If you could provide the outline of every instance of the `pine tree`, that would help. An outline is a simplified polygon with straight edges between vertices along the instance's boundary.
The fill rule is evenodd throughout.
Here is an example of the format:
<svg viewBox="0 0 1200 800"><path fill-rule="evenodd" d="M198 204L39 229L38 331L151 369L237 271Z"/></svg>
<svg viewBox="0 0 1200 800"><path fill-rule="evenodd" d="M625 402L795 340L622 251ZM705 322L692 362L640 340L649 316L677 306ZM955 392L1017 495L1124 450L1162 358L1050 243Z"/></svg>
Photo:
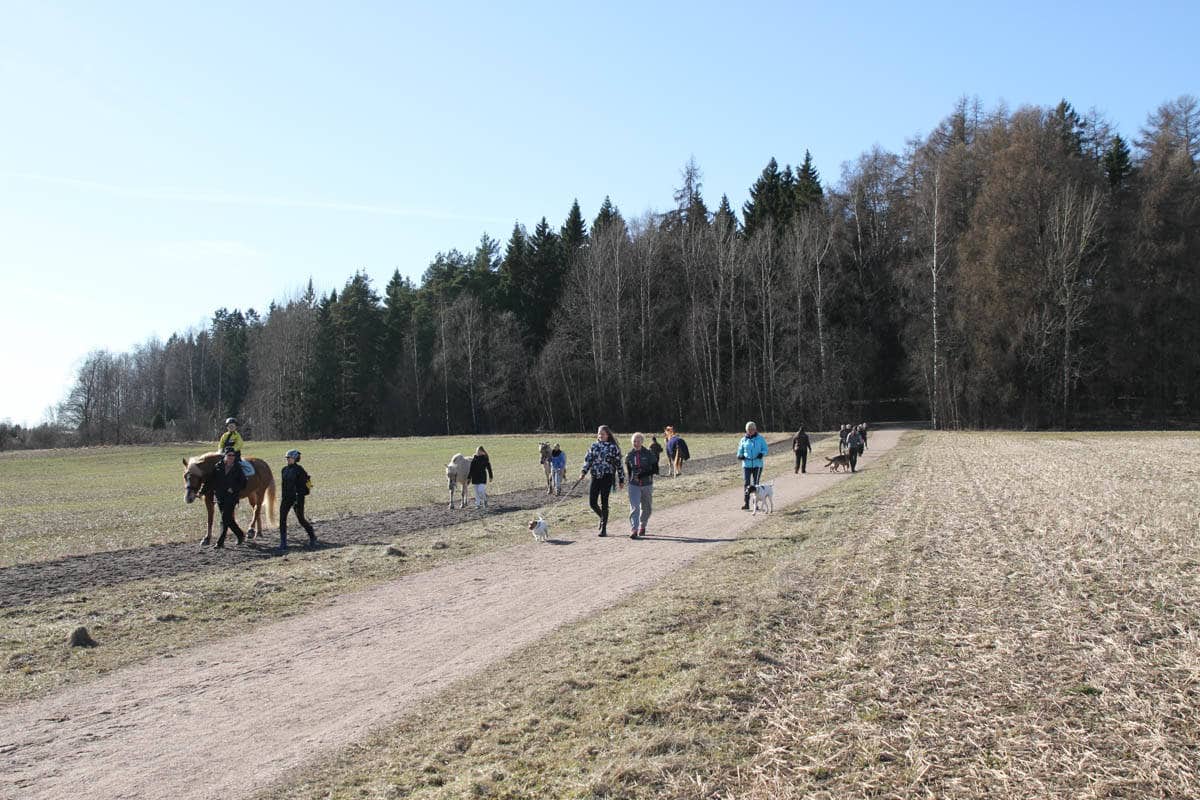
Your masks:
<svg viewBox="0 0 1200 800"><path fill-rule="evenodd" d="M1086 127L1079 115L1067 100L1063 98L1051 113L1049 123L1066 149L1068 153L1083 156L1083 144Z"/></svg>
<svg viewBox="0 0 1200 800"><path fill-rule="evenodd" d="M385 289L384 300L384 350L385 362L394 366L400 361L395 355L403 351L404 340L410 325L413 307L415 290L410 280L401 275L400 271L396 268Z"/></svg>
<svg viewBox="0 0 1200 800"><path fill-rule="evenodd" d="M1124 189L1127 182L1134 170L1129 147L1120 135L1114 135L1110 145L1102 160L1102 165L1111 189L1115 192L1119 192Z"/></svg>
<svg viewBox="0 0 1200 800"><path fill-rule="evenodd" d="M467 284L467 288L487 308L494 308L499 301L498 287L500 282L499 265L499 242L485 233L483 233L472 257Z"/></svg>
<svg viewBox="0 0 1200 800"><path fill-rule="evenodd" d="M587 226L582 216L581 210L577 199L575 199L560 232L562 246L568 262L578 249L586 244L588 240Z"/></svg>
<svg viewBox="0 0 1200 800"><path fill-rule="evenodd" d="M302 427L307 435L336 435L334 394L338 383L338 372L333 319L333 310L338 300L336 292L332 291L317 304L317 327L311 364L308 373L308 384L305 388L305 419Z"/></svg>
<svg viewBox="0 0 1200 800"><path fill-rule="evenodd" d="M519 222L515 224L500 265L499 293L500 297L499 305L503 309L519 315L522 302L522 286L529 278L529 248L528 239L524 228Z"/></svg>
<svg viewBox="0 0 1200 800"><path fill-rule="evenodd" d="M779 170L778 163L773 156L750 189L750 197L743 207L743 231L748 238L760 227L766 224L782 222L782 214L785 204L783 196L783 177Z"/></svg>
<svg viewBox="0 0 1200 800"><path fill-rule="evenodd" d="M723 232L737 233L739 225L736 215L732 208L727 195L723 194L718 208L713 217L713 223L717 230Z"/></svg>
<svg viewBox="0 0 1200 800"><path fill-rule="evenodd" d="M334 306L332 316L338 374L335 396L338 426L343 434L355 436L369 435L374 432L374 422L381 401L382 371L381 346L384 330L384 318L378 297L371 287L369 277L364 273L358 273L345 284L340 301Z"/></svg>
<svg viewBox="0 0 1200 800"><path fill-rule="evenodd" d="M547 337L550 317L559 300L565 268L565 262L561 241L543 217L536 227L529 243L529 263L531 280L525 284L526 291L525 302L519 313L538 348L544 343Z"/></svg>
<svg viewBox="0 0 1200 800"><path fill-rule="evenodd" d="M795 204L798 211L821 205L823 198L823 190L819 174L812 161L811 153L806 149L804 160L797 172L795 187Z"/></svg>
<svg viewBox="0 0 1200 800"><path fill-rule="evenodd" d="M618 224L624 227L625 223L618 208L612 202L609 196L606 195L598 214L592 225L591 236L594 238L599 231L611 224Z"/></svg>
<svg viewBox="0 0 1200 800"><path fill-rule="evenodd" d="M674 192L674 198L676 205L676 213L684 225L705 224L709 223L709 213L702 196L702 174L693 156L685 165L681 173L682 185Z"/></svg>

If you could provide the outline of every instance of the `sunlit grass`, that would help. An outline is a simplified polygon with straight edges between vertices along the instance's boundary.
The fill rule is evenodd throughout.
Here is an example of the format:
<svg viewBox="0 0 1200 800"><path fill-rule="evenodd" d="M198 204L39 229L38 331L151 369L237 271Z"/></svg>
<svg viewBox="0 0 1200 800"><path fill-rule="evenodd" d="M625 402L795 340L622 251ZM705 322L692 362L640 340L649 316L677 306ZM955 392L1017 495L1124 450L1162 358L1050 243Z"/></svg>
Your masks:
<svg viewBox="0 0 1200 800"><path fill-rule="evenodd" d="M184 505L181 459L213 449L209 443L0 453L0 566L77 554L193 539L204 530L203 504ZM568 455L567 475L576 474L593 436L572 434L316 440L301 442L247 442L243 455L265 458L278 475L286 451L295 446L303 452L302 462L314 478L315 487L307 508L315 519L381 511L447 501L444 465L457 451L469 455L481 444L487 449L497 478L488 490L493 493L544 486L544 473L538 462L538 441L559 442ZM693 459L735 451L737 434L698 434L686 436ZM628 434L619 434L622 447L627 447Z"/></svg>

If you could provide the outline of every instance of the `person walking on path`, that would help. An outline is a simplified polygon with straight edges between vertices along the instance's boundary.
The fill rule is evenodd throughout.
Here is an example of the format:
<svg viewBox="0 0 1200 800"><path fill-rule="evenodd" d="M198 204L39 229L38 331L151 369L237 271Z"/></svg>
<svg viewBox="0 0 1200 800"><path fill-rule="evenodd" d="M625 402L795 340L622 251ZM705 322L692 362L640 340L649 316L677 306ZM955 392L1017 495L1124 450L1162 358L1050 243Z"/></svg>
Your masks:
<svg viewBox="0 0 1200 800"><path fill-rule="evenodd" d="M806 465L808 454L812 449L810 438L802 426L792 439L792 446L795 457L795 474L806 473Z"/></svg>
<svg viewBox="0 0 1200 800"><path fill-rule="evenodd" d="M859 432L862 439L862 448L863 450L867 449L868 443L867 423L864 422L859 424Z"/></svg>
<svg viewBox="0 0 1200 800"><path fill-rule="evenodd" d="M745 434L740 441L737 451L737 459L742 463L744 479L744 503L741 510L749 510L749 498L753 488L759 484L764 463L764 458L768 453L768 446L764 437L759 434L755 423L751 421L745 425Z"/></svg>
<svg viewBox="0 0 1200 800"><path fill-rule="evenodd" d="M843 424L839 430L839 454L846 454L846 441L851 427L847 424Z"/></svg>
<svg viewBox="0 0 1200 800"><path fill-rule="evenodd" d="M469 480L474 488L476 509L487 508L487 500L486 485L489 479L495 480L487 451L480 445L471 460L469 470Z"/></svg>
<svg viewBox="0 0 1200 800"><path fill-rule="evenodd" d="M238 431L238 425L237 421L233 416L225 420L226 426L226 430L219 438L217 447L217 451L223 453L229 448L233 448L237 460L241 461L241 453L244 443L243 437Z"/></svg>
<svg viewBox="0 0 1200 800"><path fill-rule="evenodd" d="M666 451L670 465L670 473L673 478L682 475L683 463L690 459L690 454L685 440L675 430L673 426L667 426L668 439L666 446Z"/></svg>
<svg viewBox="0 0 1200 800"><path fill-rule="evenodd" d="M608 425L600 425L597 432L597 441L591 445L585 457L580 475L580 479L590 474L589 506L600 519L598 536L607 536L607 525L609 513L609 500L615 477L620 488L624 488L625 478L621 451L615 440L611 430Z"/></svg>
<svg viewBox="0 0 1200 800"><path fill-rule="evenodd" d="M664 449L662 445L658 441L657 436L652 435L651 440L651 444L647 447L651 451L661 460Z"/></svg>
<svg viewBox="0 0 1200 800"><path fill-rule="evenodd" d="M630 509L631 540L645 536L647 524L652 512L653 476L659 472L658 454L647 448L643 447L644 437L642 433L635 433L631 438L632 448L625 458L625 467L628 474L628 490Z"/></svg>
<svg viewBox="0 0 1200 800"><path fill-rule="evenodd" d="M228 447L224 452L224 458L214 472L211 481L215 496L221 515L221 531L215 547L223 548L228 531L232 529L239 545L245 542L245 534L236 521L236 510L241 494L246 488L247 478L238 461L233 447Z"/></svg>
<svg viewBox="0 0 1200 800"><path fill-rule="evenodd" d="M287 463L281 472L281 496L279 524L280 540L279 550L287 551L287 522L289 513L293 510L300 525L308 533L308 547L314 547L317 542L314 529L310 521L305 517L305 499L311 490L311 479L308 473L299 463L301 456L300 450L292 449L287 452L285 456Z"/></svg>
<svg viewBox="0 0 1200 800"><path fill-rule="evenodd" d="M857 429L852 429L848 434L846 444L852 472L856 472L856 467L857 461L862 452L863 444L861 436Z"/></svg>
<svg viewBox="0 0 1200 800"><path fill-rule="evenodd" d="M556 443L553 447L550 460L552 472L552 483L556 495L561 495L562 491L562 483L565 479L566 459L565 452L561 450L560 446Z"/></svg>

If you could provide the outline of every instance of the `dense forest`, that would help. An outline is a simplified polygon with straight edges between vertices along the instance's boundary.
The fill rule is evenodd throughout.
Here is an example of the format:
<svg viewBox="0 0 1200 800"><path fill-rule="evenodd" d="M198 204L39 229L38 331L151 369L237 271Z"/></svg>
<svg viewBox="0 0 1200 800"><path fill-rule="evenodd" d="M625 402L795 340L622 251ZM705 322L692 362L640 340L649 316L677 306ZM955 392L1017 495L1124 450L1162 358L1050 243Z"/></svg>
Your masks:
<svg viewBox="0 0 1200 800"><path fill-rule="evenodd" d="M1188 95L1162 104L1128 142L1098 113L1079 114L1071 105L986 109L964 98L932 132L895 153L875 148L846 165L836 182L821 178L806 151L796 167L769 159L741 210L703 197L701 168L688 161L668 211L628 219L607 199L589 224L575 202L561 224L515 225L505 244L484 235L473 252L439 252L416 285L397 272L381 285L360 271L338 291L281 299L264 310L219 308L206 329L184 331L125 353L92 352L59 410L58 428L84 444L215 436L220 418L235 414L256 439L589 429L601 422L628 428L737 429L748 418L771 430L893 418L931 418L937 427L1165 427L1200 419L1200 104Z"/></svg>

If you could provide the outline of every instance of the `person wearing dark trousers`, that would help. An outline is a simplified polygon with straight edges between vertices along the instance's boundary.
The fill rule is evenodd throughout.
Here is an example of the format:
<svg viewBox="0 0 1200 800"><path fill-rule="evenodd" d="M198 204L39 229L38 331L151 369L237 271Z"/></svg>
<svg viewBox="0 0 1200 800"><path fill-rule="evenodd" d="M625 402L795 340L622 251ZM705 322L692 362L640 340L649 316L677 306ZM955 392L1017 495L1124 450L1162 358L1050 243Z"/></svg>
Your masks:
<svg viewBox="0 0 1200 800"><path fill-rule="evenodd" d="M849 457L852 472L856 472L856 466L858 458L862 454L863 444L859 431L856 429L852 429L847 436L847 453Z"/></svg>
<svg viewBox="0 0 1200 800"><path fill-rule="evenodd" d="M591 473L589 497L589 505L599 518L599 536L603 537L607 536L607 524L609 512L609 499L615 478L618 482L619 488L624 489L625 477L621 451L608 425L601 425L598 429L596 442L591 445L585 457L580 479Z"/></svg>
<svg viewBox="0 0 1200 800"><path fill-rule="evenodd" d="M289 512L294 510L297 520L308 535L308 546L313 547L317 544L314 528L305 515L305 499L311 488L310 476L299 463L301 456L300 451L293 449L286 453L287 464L281 472L281 498L279 527L280 535L280 550L287 550L287 524Z"/></svg>
<svg viewBox="0 0 1200 800"><path fill-rule="evenodd" d="M765 438L758 433L756 423L751 421L745 425L745 434L739 443L737 454L737 459L742 463L744 478L744 503L741 510L749 510L749 498L753 488L760 483L764 459L768 452L768 448Z"/></svg>
<svg viewBox="0 0 1200 800"><path fill-rule="evenodd" d="M245 534L236 521L236 510L241 494L246 488L247 478L238 461L236 451L230 446L224 451L224 458L217 466L210 482L221 514L221 533L214 547L223 548L228 531L232 529L239 545L245 541Z"/></svg>
<svg viewBox="0 0 1200 800"><path fill-rule="evenodd" d="M802 426L793 438L792 443L793 450L795 457L795 474L806 473L806 465L808 454L812 449L810 438Z"/></svg>

